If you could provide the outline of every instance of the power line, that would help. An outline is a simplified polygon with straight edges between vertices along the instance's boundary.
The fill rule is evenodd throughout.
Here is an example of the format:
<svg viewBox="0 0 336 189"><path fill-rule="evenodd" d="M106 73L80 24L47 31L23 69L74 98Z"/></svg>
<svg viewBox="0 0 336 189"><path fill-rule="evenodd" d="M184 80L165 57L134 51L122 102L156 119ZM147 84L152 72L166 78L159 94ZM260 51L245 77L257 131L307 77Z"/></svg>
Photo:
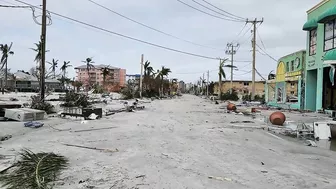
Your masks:
<svg viewBox="0 0 336 189"><path fill-rule="evenodd" d="M205 71L202 71L198 72L192 72L178 73L173 73L176 74L180 75L189 74L196 74L205 73ZM219 69L215 69L213 70L209 70L209 72L219 71L217 70Z"/></svg>
<svg viewBox="0 0 336 189"><path fill-rule="evenodd" d="M266 54L266 56L267 56L276 62L278 62L277 59L276 59L270 55L265 51L257 44L256 45L262 52ZM263 54L258 51L259 53L263 55Z"/></svg>
<svg viewBox="0 0 336 189"><path fill-rule="evenodd" d="M204 11L190 5L180 0L176 0L179 2L185 5L186 6L187 6L193 9L208 15L216 18L228 21L239 22L244 22L246 21L241 21L229 19L223 18L210 13Z"/></svg>
<svg viewBox="0 0 336 189"><path fill-rule="evenodd" d="M243 21L245 20L240 18L229 16L231 15L226 15L222 13L208 7L194 0L192 0L193 2L205 8L206 9L207 9L218 14L231 19L242 21Z"/></svg>
<svg viewBox="0 0 336 189"><path fill-rule="evenodd" d="M52 14L72 21L89 27L94 28L98 30L125 38L142 43L159 48L175 52L192 56L203 58L206 59L217 60L220 58L216 58L208 56L198 54L187 52L180 50L175 49L168 47L149 42L139 39L122 34L108 30L104 28L93 25L76 19L66 16L50 11L48 11ZM41 8L19 0L13 0L39 9L41 9Z"/></svg>
<svg viewBox="0 0 336 189"><path fill-rule="evenodd" d="M135 23L152 30L165 35L182 41L195 45L202 47L208 48L216 50L225 51L222 49L215 48L200 44L187 40L181 38L165 32L157 29L145 24L135 20L122 14L115 11L107 7L92 0L87 0L90 2L96 5L113 13L123 18Z"/></svg>
<svg viewBox="0 0 336 189"><path fill-rule="evenodd" d="M232 16L242 19L244 19L244 18L230 13L216 6L205 0L202 0L202 1L215 8Z"/></svg>

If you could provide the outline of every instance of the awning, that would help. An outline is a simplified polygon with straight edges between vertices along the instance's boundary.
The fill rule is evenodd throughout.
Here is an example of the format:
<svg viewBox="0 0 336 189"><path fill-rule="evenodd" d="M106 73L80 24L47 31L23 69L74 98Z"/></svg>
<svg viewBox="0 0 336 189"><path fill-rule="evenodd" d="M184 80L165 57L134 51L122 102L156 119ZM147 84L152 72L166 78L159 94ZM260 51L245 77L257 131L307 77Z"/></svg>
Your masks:
<svg viewBox="0 0 336 189"><path fill-rule="evenodd" d="M336 49L332 49L334 50L330 50L326 52L323 58L324 65L325 64L336 64Z"/></svg>
<svg viewBox="0 0 336 189"><path fill-rule="evenodd" d="M320 23L325 23L331 20L336 18L336 6L335 6L331 8L322 13L318 18L317 22Z"/></svg>
<svg viewBox="0 0 336 189"><path fill-rule="evenodd" d="M317 23L316 19L310 19L312 20L308 20L303 26L303 30L305 31L309 31L314 29L318 27L318 23Z"/></svg>

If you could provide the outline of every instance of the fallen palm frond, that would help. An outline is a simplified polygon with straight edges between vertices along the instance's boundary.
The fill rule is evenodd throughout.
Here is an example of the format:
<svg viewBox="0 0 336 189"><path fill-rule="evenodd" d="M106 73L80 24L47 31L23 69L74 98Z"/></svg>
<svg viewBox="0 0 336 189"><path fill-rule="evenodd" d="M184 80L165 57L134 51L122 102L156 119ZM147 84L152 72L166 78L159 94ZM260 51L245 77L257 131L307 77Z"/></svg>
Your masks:
<svg viewBox="0 0 336 189"><path fill-rule="evenodd" d="M115 150L109 149L105 149L93 147L82 146L80 145L66 144L62 144L66 146L81 148L86 149L96 150L99 151L110 152L114 153L112 152L118 152L120 151L116 148Z"/></svg>
<svg viewBox="0 0 336 189"><path fill-rule="evenodd" d="M36 154L29 150L25 149L20 152L20 160L16 162L11 166L4 170L0 171L0 186L9 189L48 189L52 188L51 182L55 181L59 174L64 169L68 166L68 160L64 156L60 156L53 153L44 153L46 152L36 153Z"/></svg>

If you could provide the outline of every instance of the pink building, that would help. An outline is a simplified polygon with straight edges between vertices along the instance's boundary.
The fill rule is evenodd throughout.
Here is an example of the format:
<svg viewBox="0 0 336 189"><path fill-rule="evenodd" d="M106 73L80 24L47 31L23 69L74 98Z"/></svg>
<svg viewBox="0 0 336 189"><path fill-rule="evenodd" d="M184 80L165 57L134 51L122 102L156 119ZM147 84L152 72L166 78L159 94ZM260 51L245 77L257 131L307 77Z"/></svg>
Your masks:
<svg viewBox="0 0 336 189"><path fill-rule="evenodd" d="M118 86L122 87L125 86L126 80L126 71L125 69L117 68L112 66L100 64L101 65L94 65L94 68L89 69L89 76L87 70L86 65L78 66L80 67L75 67L76 73L77 74L76 79L77 80L83 83L84 86L90 86L94 84L97 84L102 86L104 85L103 76L103 69L108 66L110 74L106 78L105 85L109 88L113 87L114 86Z"/></svg>

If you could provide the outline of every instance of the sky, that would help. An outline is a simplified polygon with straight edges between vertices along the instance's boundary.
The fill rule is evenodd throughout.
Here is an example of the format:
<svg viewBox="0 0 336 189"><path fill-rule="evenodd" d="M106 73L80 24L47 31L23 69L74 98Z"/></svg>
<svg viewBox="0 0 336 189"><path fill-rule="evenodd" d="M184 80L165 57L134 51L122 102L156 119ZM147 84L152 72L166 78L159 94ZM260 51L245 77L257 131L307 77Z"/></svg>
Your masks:
<svg viewBox="0 0 336 189"><path fill-rule="evenodd" d="M202 58L179 53L155 47L78 24L66 19L51 15L52 24L47 27L47 47L46 60L50 62L53 58L59 60L60 64L69 60L74 67L82 65L82 61L91 56L95 63L109 65L126 69L127 74L140 74L140 58L143 53L144 59L150 61L155 70L164 66L171 69L170 78L177 78L186 82L194 82L204 75L206 79L208 69L210 81L218 81L218 62L215 58L229 58L225 51L229 42L237 42L241 45L234 56L234 64L239 69L233 73L233 80L250 80L252 67L251 25L244 22L234 22L221 19L206 14L193 9L176 0L124 0L120 1L106 0L94 0L97 2L121 14L151 27L179 38L177 39L149 29L119 16L94 4L87 0L47 0L47 9L54 12L115 32L145 41L177 50L213 58L213 59ZM206 0L221 9L243 18L254 19L264 19L263 23L257 26L257 44L269 55L277 60L283 56L304 49L306 45L306 32L302 31L302 27L307 17L306 11L322 0L302 0L298 1L286 0ZM41 26L34 22L31 10L26 8L0 8L0 17L1 25L0 44L7 44L13 42L12 50L16 53L8 59L8 66L12 71L21 70L28 70L37 64L34 62L35 52L31 50L40 39ZM265 79L270 71L276 70L277 62L260 50L256 54L256 68ZM207 13L220 17L224 17L195 3L194 1L201 3L221 13L201 0L180 0ZM0 5L24 5L13 0L0 0ZM27 3L37 6L42 5L42 0L21 0ZM72 67L68 72L68 77L75 78L75 71ZM230 70L225 68L226 76L230 79ZM37 19L40 20L41 11L36 10ZM263 79L257 75L256 80Z"/></svg>

